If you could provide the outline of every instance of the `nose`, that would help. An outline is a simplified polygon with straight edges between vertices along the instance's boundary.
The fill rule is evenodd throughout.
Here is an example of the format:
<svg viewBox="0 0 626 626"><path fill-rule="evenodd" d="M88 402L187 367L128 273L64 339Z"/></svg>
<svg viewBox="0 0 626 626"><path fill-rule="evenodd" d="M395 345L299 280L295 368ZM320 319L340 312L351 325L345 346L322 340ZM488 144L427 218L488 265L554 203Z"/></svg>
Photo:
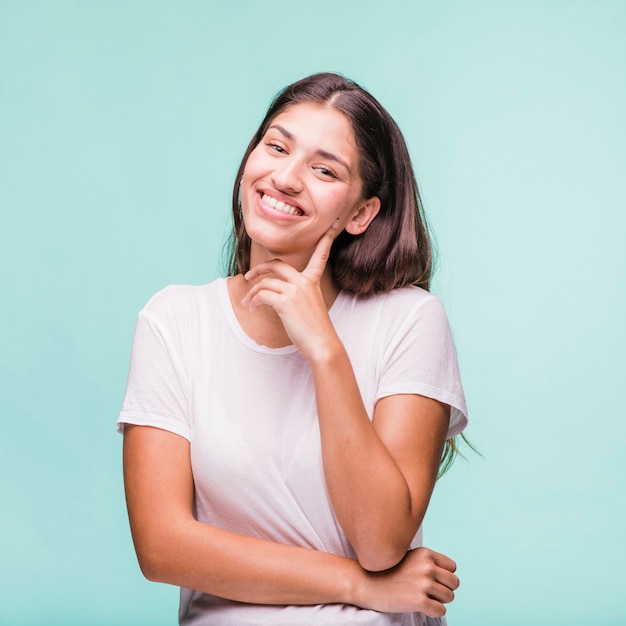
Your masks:
<svg viewBox="0 0 626 626"><path fill-rule="evenodd" d="M272 181L276 189L288 193L297 193L303 190L302 164L297 159L291 158L283 158L276 167L271 175Z"/></svg>

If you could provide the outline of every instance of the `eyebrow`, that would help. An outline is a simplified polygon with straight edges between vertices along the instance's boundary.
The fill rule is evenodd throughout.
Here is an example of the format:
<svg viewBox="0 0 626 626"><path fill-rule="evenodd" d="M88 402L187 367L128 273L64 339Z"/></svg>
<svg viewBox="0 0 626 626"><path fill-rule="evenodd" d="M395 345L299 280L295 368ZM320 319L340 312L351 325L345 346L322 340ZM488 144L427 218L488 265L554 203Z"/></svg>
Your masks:
<svg viewBox="0 0 626 626"><path fill-rule="evenodd" d="M322 157L336 162L346 168L351 175L351 170L348 164L341 158L333 153L327 151L325 150L319 149L315 152ZM294 137L293 134L283 127L277 124L272 124L269 128L278 130L282 134L288 139L293 141Z"/></svg>

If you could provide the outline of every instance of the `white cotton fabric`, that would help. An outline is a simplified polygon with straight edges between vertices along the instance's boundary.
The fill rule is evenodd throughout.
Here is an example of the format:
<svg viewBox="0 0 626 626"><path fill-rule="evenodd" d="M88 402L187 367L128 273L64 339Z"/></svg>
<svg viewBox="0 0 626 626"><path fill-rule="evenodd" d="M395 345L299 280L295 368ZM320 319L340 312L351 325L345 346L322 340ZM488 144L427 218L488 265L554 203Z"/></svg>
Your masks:
<svg viewBox="0 0 626 626"><path fill-rule="evenodd" d="M156 294L139 314L134 340L127 390L117 427L122 433L124 423L159 427L189 439L198 520L238 533L355 558L354 552L333 513L324 479L312 376L307 363L293 345L275 349L257 344L244 333L233 312L225 278L204 286L171 286ZM449 437L461 433L468 420L454 346L446 314L439 299L418 287L406 287L381 295L362 298L341 292L328 313L349 354L368 414L371 420L377 400L388 395L414 393L434 398L451 406ZM284 624L424 625L428 623L422 614L383 614L346 605L292 606L285 607L248 605L181 588L180 623L186 626ZM412 546L421 545L421 531Z"/></svg>

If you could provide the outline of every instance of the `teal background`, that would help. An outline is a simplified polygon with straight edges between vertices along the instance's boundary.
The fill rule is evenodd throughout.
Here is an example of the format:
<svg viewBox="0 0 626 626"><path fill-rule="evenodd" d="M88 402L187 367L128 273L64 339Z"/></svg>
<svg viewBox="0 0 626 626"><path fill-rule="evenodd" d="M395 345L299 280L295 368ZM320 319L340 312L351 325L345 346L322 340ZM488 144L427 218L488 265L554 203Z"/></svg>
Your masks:
<svg viewBox="0 0 626 626"><path fill-rule="evenodd" d="M438 485L425 525L426 544L457 559L462 585L449 612L451 626L625 624L624 585L626 463L624 459L625 221L626 2L616 1L316 1L149 2L93 1L24 2L0 0L0 173L2 304L0 309L2 434L0 438L0 623L4 625L164 625L176 622L177 590L143 580L135 560L126 519L121 478L121 440L112 427L122 400L136 313L152 293L170 283L204 283L218 274L232 183L240 157L274 92L289 82L316 71L339 70L372 91L393 114L406 136L442 257L434 290L445 302L456 337L471 414L468 435L484 456L468 453Z"/></svg>

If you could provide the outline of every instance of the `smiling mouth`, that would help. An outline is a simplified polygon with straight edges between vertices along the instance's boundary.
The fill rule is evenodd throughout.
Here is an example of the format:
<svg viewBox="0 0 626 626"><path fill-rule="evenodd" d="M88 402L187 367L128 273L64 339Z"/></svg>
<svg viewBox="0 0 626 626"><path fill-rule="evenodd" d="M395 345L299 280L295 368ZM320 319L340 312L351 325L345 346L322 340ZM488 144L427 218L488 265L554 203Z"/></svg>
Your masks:
<svg viewBox="0 0 626 626"><path fill-rule="evenodd" d="M291 205L282 201L276 199L264 193L262 195L262 200L267 204L273 208L283 213L295 216L301 216L305 215L303 211L299 208Z"/></svg>

